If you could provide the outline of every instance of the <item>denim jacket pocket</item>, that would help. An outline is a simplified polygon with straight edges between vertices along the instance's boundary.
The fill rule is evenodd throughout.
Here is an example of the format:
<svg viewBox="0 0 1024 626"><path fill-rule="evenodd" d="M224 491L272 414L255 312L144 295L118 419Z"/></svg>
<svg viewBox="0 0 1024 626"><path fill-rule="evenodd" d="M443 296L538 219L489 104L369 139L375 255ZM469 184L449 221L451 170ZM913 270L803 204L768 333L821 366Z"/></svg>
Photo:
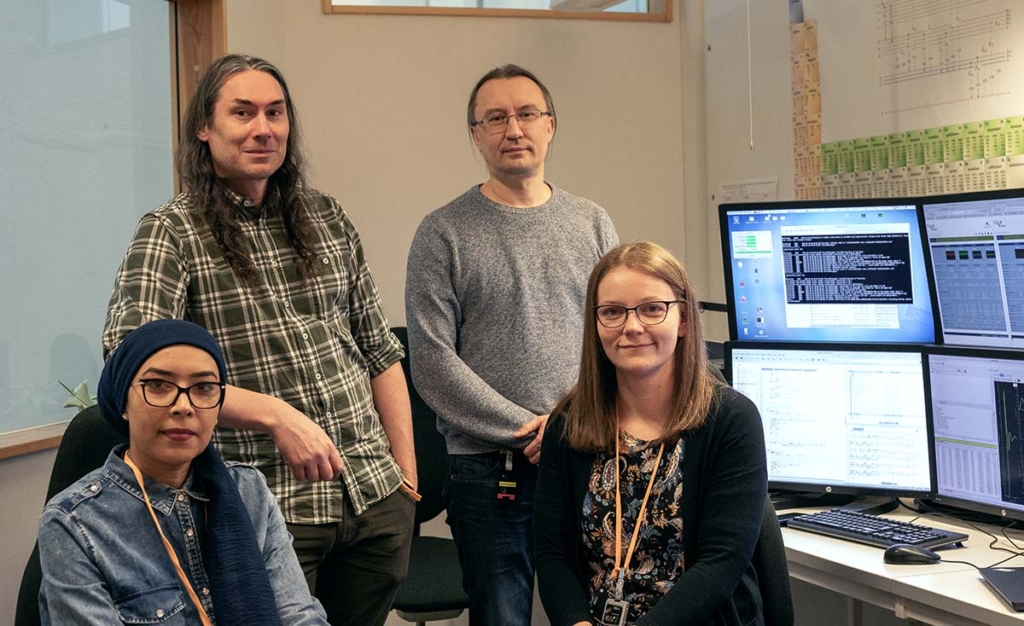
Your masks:
<svg viewBox="0 0 1024 626"><path fill-rule="evenodd" d="M172 584L143 590L119 599L115 601L115 608L123 624L164 624L169 626L173 624L185 624L184 615L180 615L185 607L185 601L181 588L177 585Z"/></svg>

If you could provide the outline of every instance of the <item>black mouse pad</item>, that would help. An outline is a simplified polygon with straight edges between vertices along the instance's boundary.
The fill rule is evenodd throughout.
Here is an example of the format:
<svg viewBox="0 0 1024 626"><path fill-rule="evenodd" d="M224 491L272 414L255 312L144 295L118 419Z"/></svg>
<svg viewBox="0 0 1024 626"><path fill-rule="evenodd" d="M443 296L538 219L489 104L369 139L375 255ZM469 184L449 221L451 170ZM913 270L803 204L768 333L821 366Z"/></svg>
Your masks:
<svg viewBox="0 0 1024 626"><path fill-rule="evenodd" d="M1024 611L1024 567L1010 568L995 567L991 568L981 568L980 571L986 581L996 593L1005 602L1017 612Z"/></svg>

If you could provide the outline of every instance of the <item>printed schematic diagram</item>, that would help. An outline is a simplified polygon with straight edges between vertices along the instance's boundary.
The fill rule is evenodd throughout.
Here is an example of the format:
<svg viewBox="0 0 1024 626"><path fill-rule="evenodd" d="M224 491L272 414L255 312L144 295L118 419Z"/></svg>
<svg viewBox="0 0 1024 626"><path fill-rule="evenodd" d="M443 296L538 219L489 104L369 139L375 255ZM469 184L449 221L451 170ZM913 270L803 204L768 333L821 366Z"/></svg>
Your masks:
<svg viewBox="0 0 1024 626"><path fill-rule="evenodd" d="M919 97L899 98L888 113L926 107L1007 95L1011 89L1009 66L1013 56L1011 31L1013 16L1009 4L998 0L877 0L876 5L877 51L883 70L879 77L879 86L897 89L900 94L917 94Z"/></svg>

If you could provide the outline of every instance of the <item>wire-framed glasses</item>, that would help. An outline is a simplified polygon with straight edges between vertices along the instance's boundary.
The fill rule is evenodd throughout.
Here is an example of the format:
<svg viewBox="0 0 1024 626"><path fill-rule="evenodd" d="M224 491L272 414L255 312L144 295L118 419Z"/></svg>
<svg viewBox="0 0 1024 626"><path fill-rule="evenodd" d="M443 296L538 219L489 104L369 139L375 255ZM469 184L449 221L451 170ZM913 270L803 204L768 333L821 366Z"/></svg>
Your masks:
<svg viewBox="0 0 1024 626"><path fill-rule="evenodd" d="M496 134L506 130L510 118L516 118L517 122L520 126L529 126L537 122L545 116L551 116L550 111L541 111L537 109L525 109L514 114L510 115L506 113L494 113L472 123L473 126L480 126L487 132L491 134Z"/></svg>
<svg viewBox="0 0 1024 626"><path fill-rule="evenodd" d="M677 303L681 304L687 302L683 300L672 300L670 301L650 301L639 304L633 307L613 304L607 305L597 305L593 307L598 321L601 325L607 328L617 328L624 325L630 311L634 313L639 321L645 325L657 325L663 323L667 317L670 305Z"/></svg>
<svg viewBox="0 0 1024 626"><path fill-rule="evenodd" d="M187 387L181 387L169 381L158 379L143 379L134 384L141 385L144 399L151 406L162 408L170 407L176 404L181 394L185 394L194 408L199 409L210 409L219 406L223 401L225 390L225 383L210 381L199 382Z"/></svg>

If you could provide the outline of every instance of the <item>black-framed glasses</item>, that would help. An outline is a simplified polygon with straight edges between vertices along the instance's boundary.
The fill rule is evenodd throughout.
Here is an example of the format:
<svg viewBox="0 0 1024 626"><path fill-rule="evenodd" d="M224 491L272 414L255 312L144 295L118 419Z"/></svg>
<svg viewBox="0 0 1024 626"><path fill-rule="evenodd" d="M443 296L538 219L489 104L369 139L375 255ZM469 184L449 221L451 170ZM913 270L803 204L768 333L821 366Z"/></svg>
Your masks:
<svg viewBox="0 0 1024 626"><path fill-rule="evenodd" d="M187 387L181 387L169 381L161 379L142 379L134 384L141 385L144 399L149 405L160 408L167 408L176 404L181 394L185 394L194 408L199 409L210 409L219 406L223 401L225 393L225 383L212 381L199 382Z"/></svg>
<svg viewBox="0 0 1024 626"><path fill-rule="evenodd" d="M603 326L607 328L617 328L624 325L630 311L634 313L639 321L645 325L657 325L663 323L667 317L670 305L677 303L681 304L687 302L683 300L672 300L670 301L650 301L639 304L633 307L613 304L607 305L597 305L593 307L598 321Z"/></svg>
<svg viewBox="0 0 1024 626"><path fill-rule="evenodd" d="M483 118L472 123L471 126L480 126L487 132L491 134L496 134L506 130L510 118L515 118L520 126L528 126L537 122L545 116L552 116L551 112L547 111L541 111L537 109L526 109L511 115L504 113L496 113L488 115Z"/></svg>

